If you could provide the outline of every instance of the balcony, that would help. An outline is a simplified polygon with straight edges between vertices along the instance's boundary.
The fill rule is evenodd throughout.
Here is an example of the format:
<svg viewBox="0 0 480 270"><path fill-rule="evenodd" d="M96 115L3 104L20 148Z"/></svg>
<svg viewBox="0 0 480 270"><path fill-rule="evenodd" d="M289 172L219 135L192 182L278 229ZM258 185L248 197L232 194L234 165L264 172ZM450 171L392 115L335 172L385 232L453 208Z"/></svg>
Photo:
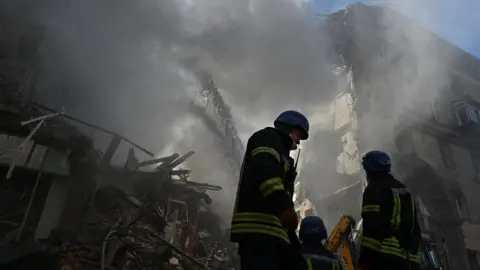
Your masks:
<svg viewBox="0 0 480 270"><path fill-rule="evenodd" d="M475 136L480 134L480 103L479 103L468 96L466 96L460 100L453 103L453 108L455 116L454 118L459 131L465 135L473 135Z"/></svg>

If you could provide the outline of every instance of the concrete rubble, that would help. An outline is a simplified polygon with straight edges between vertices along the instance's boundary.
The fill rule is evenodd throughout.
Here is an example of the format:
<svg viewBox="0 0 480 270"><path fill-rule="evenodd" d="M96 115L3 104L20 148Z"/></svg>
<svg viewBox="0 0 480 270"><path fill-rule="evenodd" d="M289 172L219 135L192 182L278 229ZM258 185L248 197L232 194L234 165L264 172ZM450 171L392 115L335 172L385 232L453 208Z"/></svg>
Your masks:
<svg viewBox="0 0 480 270"><path fill-rule="evenodd" d="M169 156L140 162L132 147L123 167L110 165L110 160L119 144L118 136L114 136L105 153L93 150L90 138L76 134L76 138L83 138L83 154L75 160L78 149L71 149L68 159L69 170L31 165L34 153L28 153L29 158L20 162L17 157L11 180L3 180L0 199L3 206L0 217L2 240L0 244L0 269L32 269L41 264L47 269L75 270L81 269L228 269L229 263L226 234L219 226L220 218L208 210L212 200L206 191L220 191L222 187L189 181L190 171L178 167L195 153L191 151L182 156L176 153ZM62 218L67 219L71 216L76 218L63 222L73 224L75 219L81 221L71 226L58 226L50 232L48 238L40 239L38 229L48 203L50 192L47 184L53 185L54 179L35 180L43 174L48 175L59 175L78 180L72 181L74 191L66 197L80 197L75 203L81 205L79 213L65 208ZM62 119L51 121L49 126L41 129L27 143L28 152L34 152L36 143L42 142L45 148L57 148L60 143L47 129L56 127L56 136L69 129L79 132ZM15 146L11 146L11 135L2 147L14 149L26 139L18 135ZM15 153L13 157L3 156L2 173L6 172L8 163L15 159ZM73 146L65 144L66 150ZM76 169L77 163L84 164ZM49 161L47 155L42 159ZM64 202L70 204L68 198Z"/></svg>
<svg viewBox="0 0 480 270"><path fill-rule="evenodd" d="M205 190L220 190L220 187L173 179L172 174L180 174L179 178L185 179L188 171L182 172L170 170L175 161L169 163L160 165L157 171L147 173L134 171L132 177L139 177L137 184L130 186L132 192L127 192L122 188L110 185L102 186L98 188L91 208L86 215L82 230L74 242L59 233L55 240L62 244L68 243L70 250L63 253L61 263L63 269L99 269L114 269L209 269L208 260L216 251L205 245L200 232L210 230L200 224L202 205L211 203L210 197L205 194Z"/></svg>
<svg viewBox="0 0 480 270"><path fill-rule="evenodd" d="M3 13L2 34L8 37L0 42L0 252L0 269L38 269L39 265L46 269L226 269L231 262L228 255L234 254L226 233L220 226L220 218L208 210L212 200L206 192L220 191L222 187L190 181L190 171L179 167L195 153L191 151L182 156L177 153L164 157L156 158L152 152L119 134L34 102L32 97L43 59L39 49L47 29L28 20L12 19ZM131 147L124 166L111 165L119 146ZM135 151L143 152L145 158L137 158ZM85 134L94 134L102 139L89 137Z"/></svg>

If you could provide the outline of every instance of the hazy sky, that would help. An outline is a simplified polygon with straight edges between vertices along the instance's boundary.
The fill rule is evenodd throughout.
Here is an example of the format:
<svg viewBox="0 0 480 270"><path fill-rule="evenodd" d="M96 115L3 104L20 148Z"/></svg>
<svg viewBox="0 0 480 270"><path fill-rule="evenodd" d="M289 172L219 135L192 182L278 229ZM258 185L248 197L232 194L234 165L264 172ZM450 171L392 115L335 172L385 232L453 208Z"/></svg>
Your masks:
<svg viewBox="0 0 480 270"><path fill-rule="evenodd" d="M480 35L478 35L480 28L480 18L477 13L480 11L480 1L476 0L459 0L455 1L449 0L424 0L420 1L402 0L392 0L388 1L382 0L366 0L362 1L348 0L311 0L310 5L313 10L317 13L330 13L347 5L359 2L374 5L380 5L390 7L395 10L412 19L455 45L480 58ZM431 14L435 14L435 18L432 20L431 16L424 16L425 13Z"/></svg>

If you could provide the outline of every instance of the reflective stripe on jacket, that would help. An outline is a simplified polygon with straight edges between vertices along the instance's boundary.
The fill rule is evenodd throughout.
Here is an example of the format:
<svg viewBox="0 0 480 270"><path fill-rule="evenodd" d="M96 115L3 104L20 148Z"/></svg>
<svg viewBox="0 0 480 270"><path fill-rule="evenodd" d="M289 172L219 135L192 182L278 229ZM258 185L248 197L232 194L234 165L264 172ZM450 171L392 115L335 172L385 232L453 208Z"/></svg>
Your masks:
<svg viewBox="0 0 480 270"><path fill-rule="evenodd" d="M361 240L361 246L360 263L371 264L375 262L380 254L390 255L400 260L409 260L415 263L419 263L419 255L413 255L418 249L419 241L421 237L416 214L415 203L409 191L405 186L390 175L380 179L375 179L369 183L364 192L362 205L363 233Z"/></svg>
<svg viewBox="0 0 480 270"><path fill-rule="evenodd" d="M306 261L308 270L328 269L337 270L342 270L340 263L337 258L322 245L320 243L315 245L307 244L304 242L302 246L302 254Z"/></svg>
<svg viewBox="0 0 480 270"><path fill-rule="evenodd" d="M282 227L281 223L279 218L273 215L266 214L262 213L246 212L239 212L234 214L232 221L232 225L231 232L233 234L258 234L256 233L264 234L276 237L288 243L290 243L287 233Z"/></svg>
<svg viewBox="0 0 480 270"><path fill-rule="evenodd" d="M400 245L397 239L394 237L385 238L382 242L372 238L363 236L362 238L361 245L370 249L374 251L398 257L402 259L409 259L411 262L418 263L420 262L420 255L414 255L410 252L406 252Z"/></svg>
<svg viewBox="0 0 480 270"><path fill-rule="evenodd" d="M291 244L287 232L282 226L280 219L278 217L280 213L288 209L293 209L293 204L292 199L287 189L284 184L288 177L290 168L288 156L292 142L289 136L278 131L273 128L267 128L254 133L248 142L241 170L234 211L231 226L231 239L233 242L252 241L278 241L284 243Z"/></svg>
<svg viewBox="0 0 480 270"><path fill-rule="evenodd" d="M333 259L326 256L319 255L315 254L304 254L304 256L306 260L308 270L322 270L326 269L337 270L341 270L340 263L336 260Z"/></svg>

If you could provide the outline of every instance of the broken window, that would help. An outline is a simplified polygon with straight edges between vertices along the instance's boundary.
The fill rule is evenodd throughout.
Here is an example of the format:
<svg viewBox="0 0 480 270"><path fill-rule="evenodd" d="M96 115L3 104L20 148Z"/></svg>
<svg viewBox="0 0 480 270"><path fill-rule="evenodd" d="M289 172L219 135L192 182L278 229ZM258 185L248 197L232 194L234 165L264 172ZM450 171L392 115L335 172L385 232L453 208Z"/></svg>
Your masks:
<svg viewBox="0 0 480 270"><path fill-rule="evenodd" d="M479 109L472 105L467 104L466 106L468 114L469 120L476 123L479 123L480 121L479 115L480 115Z"/></svg>
<svg viewBox="0 0 480 270"><path fill-rule="evenodd" d="M444 166L450 169L457 170L458 170L458 165L455 160L454 152L452 147L453 147L450 143L442 140L439 140L439 145L442 157L442 159Z"/></svg>
<svg viewBox="0 0 480 270"><path fill-rule="evenodd" d="M480 113L479 110L470 106L469 107L469 114L471 118L472 121L476 123L479 123L480 121L480 116L479 118Z"/></svg>
<svg viewBox="0 0 480 270"><path fill-rule="evenodd" d="M453 102L453 106L457 122L459 126L465 125L472 122L473 123L480 123L480 109L477 107L462 100L463 101L458 101L454 103Z"/></svg>
<svg viewBox="0 0 480 270"><path fill-rule="evenodd" d="M186 202L170 199L169 198L167 212L168 213L167 220L169 222L175 222L188 221L188 214L187 205L184 203Z"/></svg>
<svg viewBox="0 0 480 270"><path fill-rule="evenodd" d="M439 255L436 247L434 243L430 240L424 239L423 243L420 250L421 260L422 264L427 268L425 269L442 269L442 268Z"/></svg>
<svg viewBox="0 0 480 270"><path fill-rule="evenodd" d="M457 124L460 126L464 125L468 123L469 123L469 119L466 106L464 101L460 101L453 104L456 116Z"/></svg>
<svg viewBox="0 0 480 270"><path fill-rule="evenodd" d="M468 217L469 217L465 198L463 194L459 191L457 191L453 193L454 198L458 216L461 220L468 221Z"/></svg>

